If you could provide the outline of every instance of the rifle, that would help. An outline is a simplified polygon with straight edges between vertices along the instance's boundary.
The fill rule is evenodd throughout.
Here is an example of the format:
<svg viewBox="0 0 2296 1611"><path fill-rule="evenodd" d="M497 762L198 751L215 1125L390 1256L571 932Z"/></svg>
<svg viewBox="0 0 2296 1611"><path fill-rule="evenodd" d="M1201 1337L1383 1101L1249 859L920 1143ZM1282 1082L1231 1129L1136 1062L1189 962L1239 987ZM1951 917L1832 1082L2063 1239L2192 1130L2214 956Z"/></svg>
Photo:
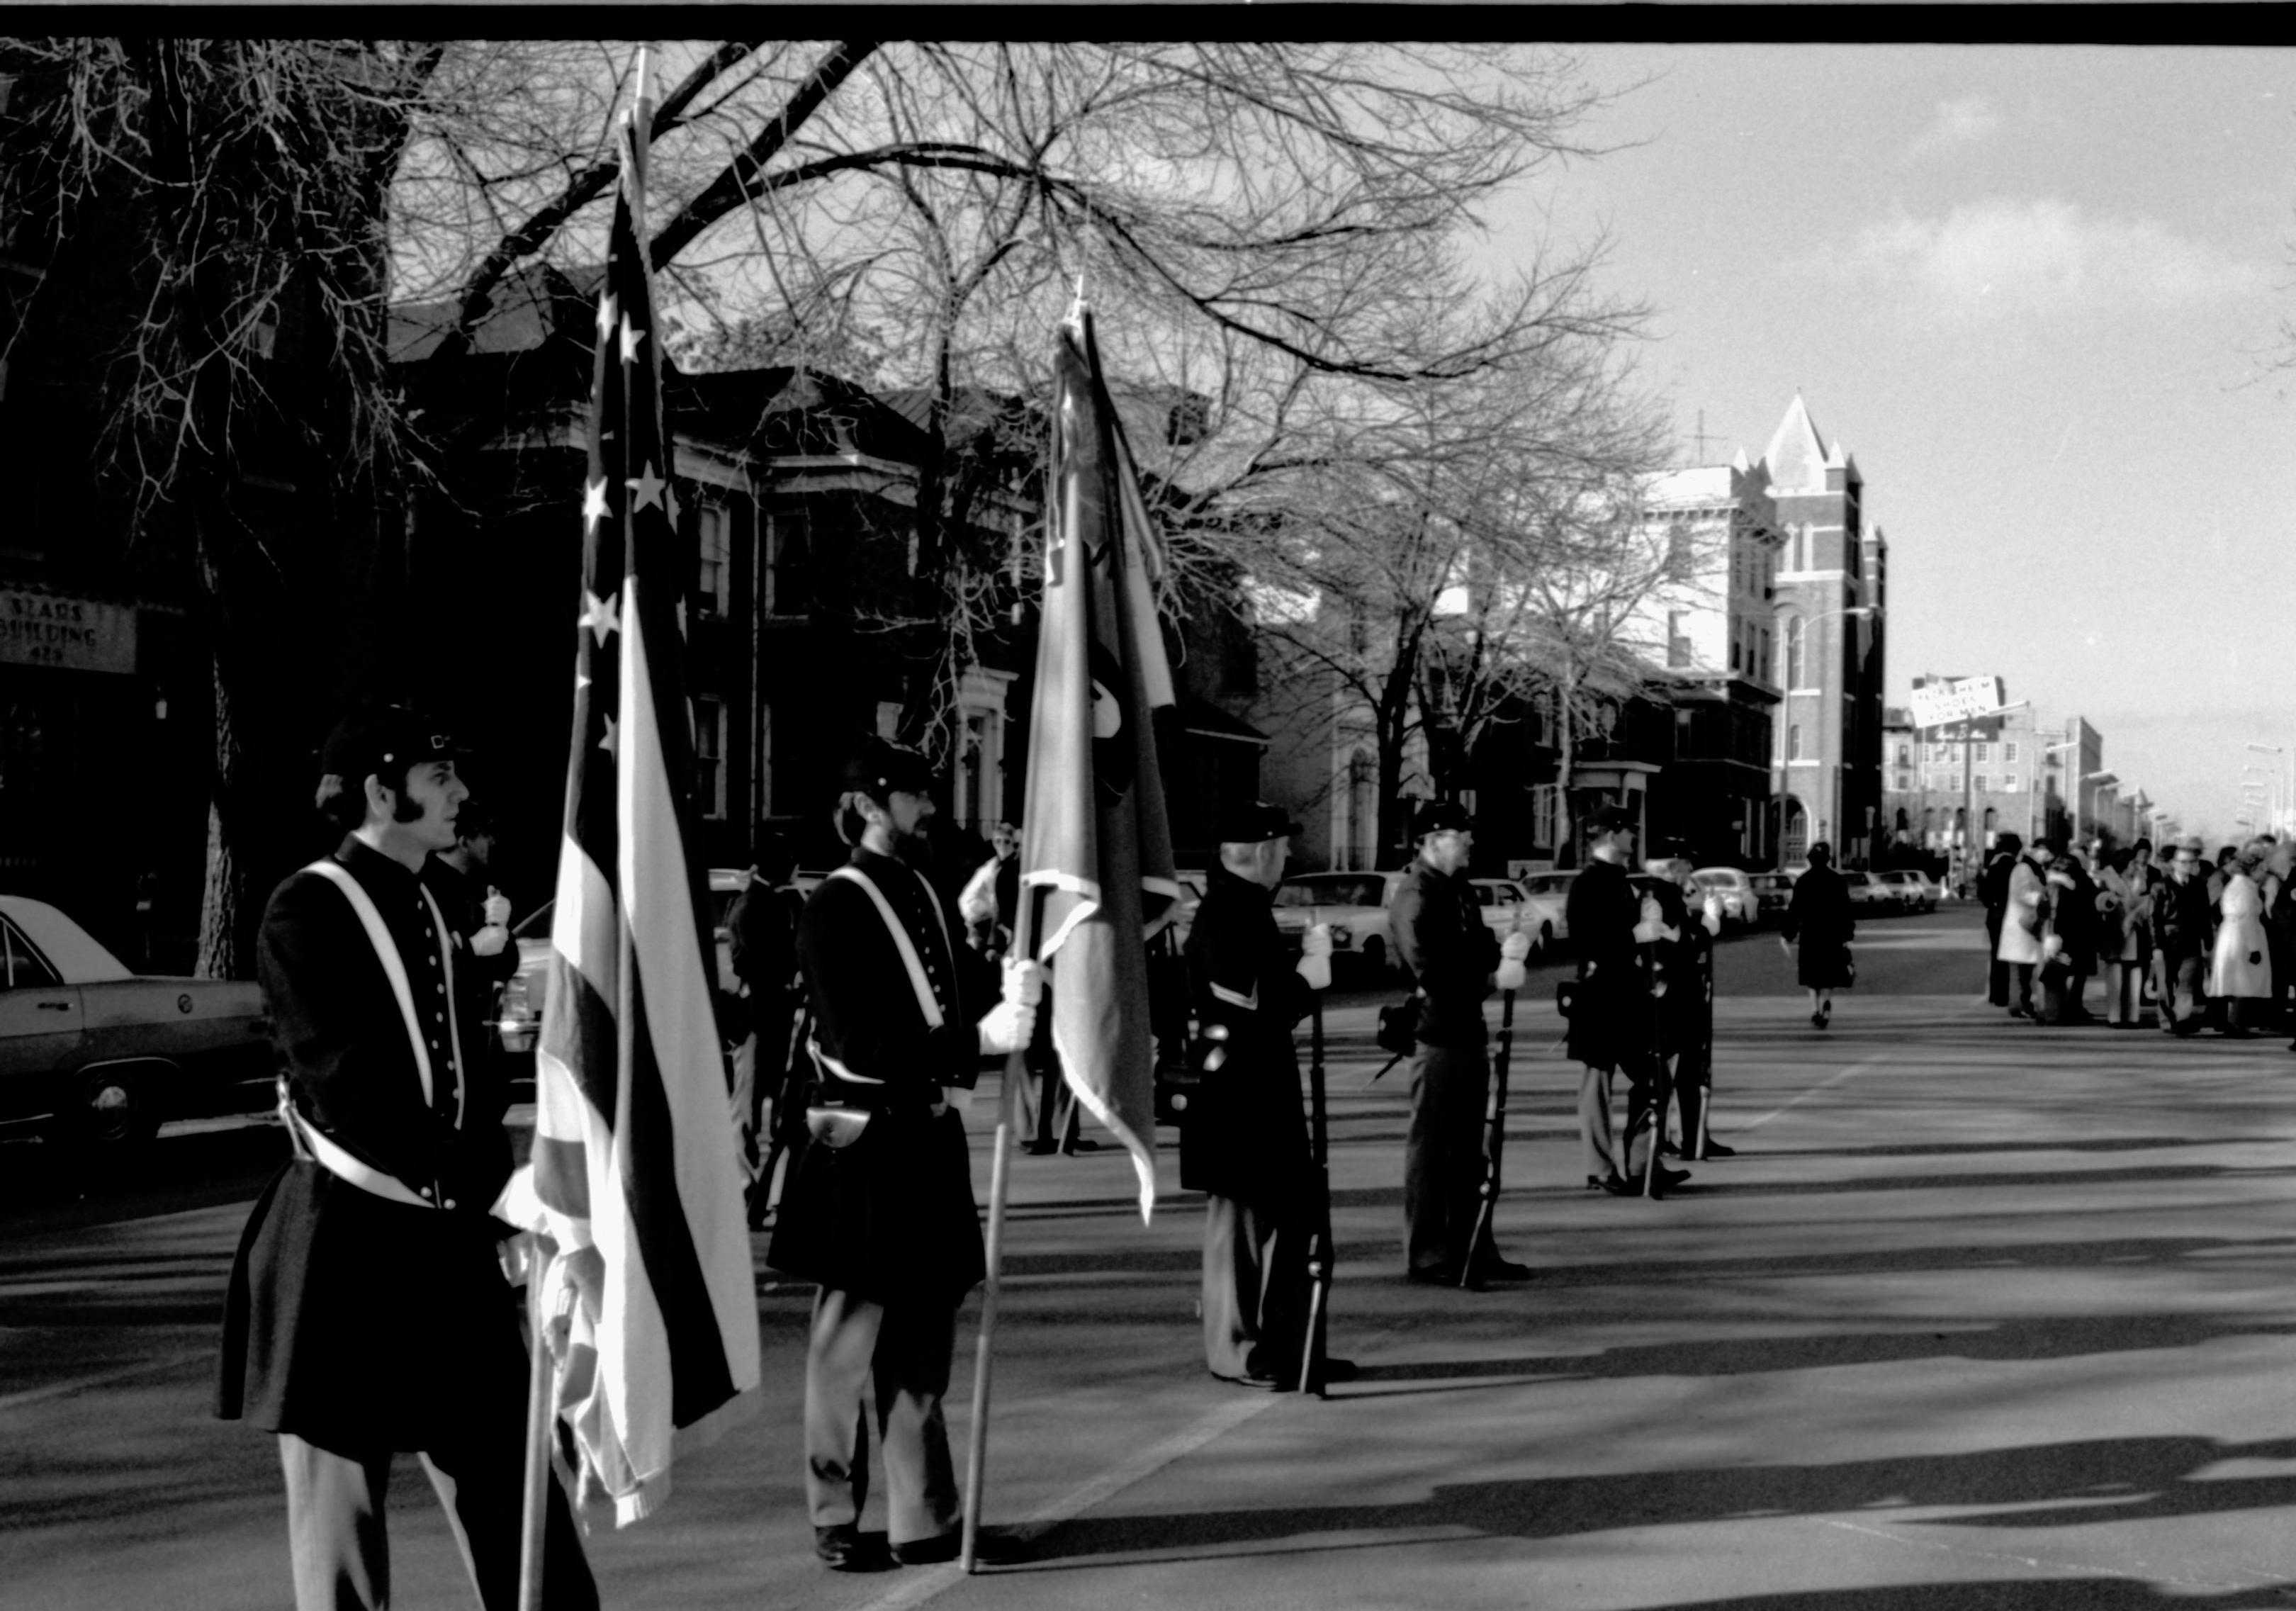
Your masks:
<svg viewBox="0 0 2296 1611"><path fill-rule="evenodd" d="M1324 1362L1326 1355L1327 1307L1333 1261L1324 1061L1324 1045L1322 991L1316 991L1311 1019L1311 1055L1309 1078L1312 1161L1316 1179L1317 1213L1308 1246L1308 1306L1300 1358L1300 1392L1324 1397Z"/></svg>
<svg viewBox="0 0 2296 1611"><path fill-rule="evenodd" d="M1479 1188L1480 1204L1473 1230L1468 1240L1459 1283L1464 1289L1473 1285L1478 1253L1491 1227L1500 1180L1507 1086L1516 991L1510 988L1502 992L1502 1019L1485 1123L1484 1171Z"/></svg>

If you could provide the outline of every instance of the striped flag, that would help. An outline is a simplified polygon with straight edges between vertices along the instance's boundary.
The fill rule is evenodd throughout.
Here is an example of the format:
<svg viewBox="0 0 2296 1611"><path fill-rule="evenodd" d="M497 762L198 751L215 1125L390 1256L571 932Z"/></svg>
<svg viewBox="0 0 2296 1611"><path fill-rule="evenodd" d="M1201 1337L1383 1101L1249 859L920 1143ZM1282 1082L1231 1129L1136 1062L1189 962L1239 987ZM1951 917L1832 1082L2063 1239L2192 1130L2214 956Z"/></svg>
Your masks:
<svg viewBox="0 0 2296 1611"><path fill-rule="evenodd" d="M1152 717L1176 702L1151 589L1161 561L1128 446L1103 376L1089 313L1079 309L1058 335L1046 574L1030 729L1021 884L1044 892L1035 954L1049 966L1053 1041L1067 1080L1086 1109L1131 1151L1145 1220L1154 1204L1153 1065L1145 939L1172 917L1179 897Z"/></svg>
<svg viewBox="0 0 2296 1611"><path fill-rule="evenodd" d="M647 104L629 122L597 325L587 473L582 501L584 567L568 790L545 1001L537 1048L534 1188L562 1252L594 1248L603 1273L598 1324L586 1340L579 1319L560 1399L592 1479L615 1500L619 1525L649 1515L665 1498L674 1448L706 1438L754 1403L760 1369L752 1265L712 995L714 947L702 874L689 852L696 839L693 736L683 670L683 593L668 444L661 426L649 260L642 241Z"/></svg>

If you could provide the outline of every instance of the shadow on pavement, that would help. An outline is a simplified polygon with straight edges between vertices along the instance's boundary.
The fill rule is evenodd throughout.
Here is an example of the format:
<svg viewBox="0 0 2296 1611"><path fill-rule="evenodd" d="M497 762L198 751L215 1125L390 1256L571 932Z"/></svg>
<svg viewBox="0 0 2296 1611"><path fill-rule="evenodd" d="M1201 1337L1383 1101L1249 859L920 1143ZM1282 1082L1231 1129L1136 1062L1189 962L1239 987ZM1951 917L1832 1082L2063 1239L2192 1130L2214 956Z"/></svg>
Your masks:
<svg viewBox="0 0 2296 1611"><path fill-rule="evenodd" d="M1048 1565L1105 1555L1153 1553L1165 1561L1350 1532L1472 1531L1488 1537L1542 1541L1616 1530L1852 1513L1869 1525L2087 1525L2284 1507L2296 1501L2296 1475L2202 1477L2205 1468L2230 1460L2285 1461L2296 1456L2296 1439L2239 1443L2183 1436L2037 1444L2008 1449L1820 1465L1574 1475L1437 1486L1427 1499L1386 1505L1308 1507L1086 1518L1066 1523L1038 1541L1033 1560ZM2009 1598L1959 1599L1954 1584L1682 1603L1685 1606L1886 1607L2105 1606L2157 1603L2159 1596L2137 1581L2086 1577L2055 1582L2062 1597L2047 1598L2051 1579L1991 1586ZM1906 1512L1985 1507L1988 1514L1956 1517ZM2103 1599L2120 1583L2144 1599ZM2279 1599L2208 1603L2285 1604Z"/></svg>

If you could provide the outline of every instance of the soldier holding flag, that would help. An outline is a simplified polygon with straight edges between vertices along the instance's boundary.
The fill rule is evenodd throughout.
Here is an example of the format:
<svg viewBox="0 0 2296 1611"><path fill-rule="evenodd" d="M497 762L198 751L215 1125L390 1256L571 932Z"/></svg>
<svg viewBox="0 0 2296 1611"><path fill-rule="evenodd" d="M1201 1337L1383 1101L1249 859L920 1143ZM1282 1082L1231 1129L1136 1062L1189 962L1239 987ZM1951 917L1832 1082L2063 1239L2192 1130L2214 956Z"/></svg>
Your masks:
<svg viewBox="0 0 2296 1611"><path fill-rule="evenodd" d="M808 1144L787 1190L768 1260L775 1268L819 1283L808 1353L805 1422L807 1492L818 1556L835 1570L865 1566L857 1522L868 1487L865 1395L873 1381L890 1508L888 1536L895 1560L913 1566L955 1558L958 1546L959 1500L944 1418L959 1304L986 1270L963 1122L949 1094L967 1099L982 1056L1009 1054L1033 1037L1042 969L1018 958L1004 964L1002 998L981 1017L980 1004L996 993L996 970L961 941L962 920L912 860L934 810L934 777L922 755L872 739L848 767L836 823L853 856L816 889L804 913L799 950L818 1031L808 1048L818 1069Z"/></svg>
<svg viewBox="0 0 2296 1611"><path fill-rule="evenodd" d="M1281 1391L1299 1382L1301 1349L1308 1347L1307 1245L1329 1208L1316 1190L1292 1030L1314 1007L1313 991L1286 954L1274 920L1271 896L1282 880L1293 825L1277 807L1254 802L1228 808L1219 822L1220 862L1211 870L1185 946L1191 994L1201 1030L1193 1057L1201 1078L1181 1129L1181 1186L1207 1193L1201 1317L1208 1365L1214 1376L1254 1387ZM1306 938L1307 956L1329 955L1331 933L1320 924ZM1324 1380L1347 1379L1354 1371L1348 1360L1325 1360Z"/></svg>
<svg viewBox="0 0 2296 1611"><path fill-rule="evenodd" d="M455 845L463 785L453 739L408 710L385 707L357 713L336 728L324 750L320 810L347 834L335 852L285 880L270 898L258 946L265 998L283 1064L282 1113L296 1155L259 1197L242 1237L227 1292L219 1413L277 1434L285 1481L296 1602L300 1611L383 1607L390 1588L383 1507L394 1451L418 1451L455 1519L466 1566L487 1611L509 1611L518 1596L528 1363L489 1208L511 1171L505 1078L486 1054L487 980L420 876L427 856ZM545 1539L552 1607L594 1607L598 1597L562 1490L551 1484Z"/></svg>

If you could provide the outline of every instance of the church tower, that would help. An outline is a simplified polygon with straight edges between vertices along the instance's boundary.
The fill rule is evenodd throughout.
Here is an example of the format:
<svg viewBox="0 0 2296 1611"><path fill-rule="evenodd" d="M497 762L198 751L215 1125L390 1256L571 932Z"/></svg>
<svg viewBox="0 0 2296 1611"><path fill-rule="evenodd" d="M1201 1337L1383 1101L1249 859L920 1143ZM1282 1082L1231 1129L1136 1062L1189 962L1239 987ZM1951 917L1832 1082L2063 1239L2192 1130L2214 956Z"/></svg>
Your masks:
<svg viewBox="0 0 2296 1611"><path fill-rule="evenodd" d="M1776 716L1773 779L1781 862L1794 866L1819 839L1831 842L1838 866L1866 865L1885 837L1882 820L1882 712L1887 545L1879 529L1868 530L1862 517L1862 476L1838 440L1826 449L1800 395L1797 392L1763 456L1784 546L1776 586L1777 681L1784 695Z"/></svg>

